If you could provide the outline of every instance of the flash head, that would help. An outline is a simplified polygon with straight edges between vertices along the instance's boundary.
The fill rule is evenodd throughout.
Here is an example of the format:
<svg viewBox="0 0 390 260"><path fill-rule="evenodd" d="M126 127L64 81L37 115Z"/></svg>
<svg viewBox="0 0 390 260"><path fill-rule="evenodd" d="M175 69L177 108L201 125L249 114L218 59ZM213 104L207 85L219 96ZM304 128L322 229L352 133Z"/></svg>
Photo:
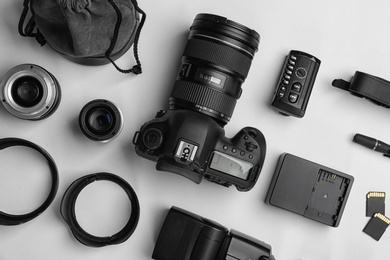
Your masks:
<svg viewBox="0 0 390 260"><path fill-rule="evenodd" d="M218 223L195 214L177 207L171 207L162 227L155 246L152 258L156 260L189 260L194 259L211 260L222 259L231 260L235 259L240 260L245 260L249 259L258 260L276 260L271 253L271 246L259 240L235 230L230 231L225 227Z"/></svg>

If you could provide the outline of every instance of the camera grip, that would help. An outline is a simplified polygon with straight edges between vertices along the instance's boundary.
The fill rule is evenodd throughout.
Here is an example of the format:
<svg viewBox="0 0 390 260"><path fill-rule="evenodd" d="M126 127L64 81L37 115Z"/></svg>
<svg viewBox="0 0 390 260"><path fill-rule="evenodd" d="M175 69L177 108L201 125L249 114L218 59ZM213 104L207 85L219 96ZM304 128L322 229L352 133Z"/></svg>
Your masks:
<svg viewBox="0 0 390 260"><path fill-rule="evenodd" d="M158 160L156 165L156 169L160 171L172 172L187 178L192 181L198 184L202 182L203 177L202 175L194 171L188 170L184 168L177 166L170 162L168 162L164 160Z"/></svg>

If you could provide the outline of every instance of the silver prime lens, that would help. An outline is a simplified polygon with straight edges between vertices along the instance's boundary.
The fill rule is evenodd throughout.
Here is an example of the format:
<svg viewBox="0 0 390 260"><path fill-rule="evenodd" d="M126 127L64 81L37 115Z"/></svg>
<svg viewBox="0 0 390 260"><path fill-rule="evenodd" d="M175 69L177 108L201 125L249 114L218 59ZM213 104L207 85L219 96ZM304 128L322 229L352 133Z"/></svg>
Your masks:
<svg viewBox="0 0 390 260"><path fill-rule="evenodd" d="M21 64L9 70L3 78L0 85L2 90L0 93L1 100L4 106L13 116L27 120L38 120L43 119L49 116L58 108L61 98L61 92L59 84L55 77L50 73L41 67L33 64Z"/></svg>
<svg viewBox="0 0 390 260"><path fill-rule="evenodd" d="M101 99L96 99L86 104L82 109L79 115L79 125L81 130L85 136L94 141L107 142L113 139L118 136L121 131L123 127L123 117L121 111L111 102L107 100Z"/></svg>

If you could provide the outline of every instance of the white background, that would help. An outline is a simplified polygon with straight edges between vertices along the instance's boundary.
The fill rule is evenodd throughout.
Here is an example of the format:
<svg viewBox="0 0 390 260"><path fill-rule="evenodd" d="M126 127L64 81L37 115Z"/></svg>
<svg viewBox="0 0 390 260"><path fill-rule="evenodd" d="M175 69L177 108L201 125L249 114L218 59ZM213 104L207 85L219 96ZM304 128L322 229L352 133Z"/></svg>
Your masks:
<svg viewBox="0 0 390 260"><path fill-rule="evenodd" d="M365 215L365 194L370 191L384 191L390 194L390 160L351 141L355 133L362 133L390 143L388 132L390 128L389 111L330 86L334 78L350 79L357 69L389 80L390 41L389 30L390 2L384 0L272 1L194 0L140 1L140 5L148 15L139 43L139 51L144 73L137 76L120 74L111 65L90 67L74 64L55 53L47 46L42 48L32 39L23 38L17 34L17 25L23 1L3 0L0 4L0 58L0 74L4 75L10 68L23 63L33 63L44 67L54 75L60 83L63 94L59 109L49 118L35 122L18 119L9 114L4 108L0 108L0 137L17 137L29 140L45 148L54 158L58 166L60 178L58 194L50 207L39 217L22 225L10 227L0 226L0 260L27 259L150 259L159 230L168 210L173 204L269 243L277 260L389 259L390 230L378 242L362 232L369 219ZM155 171L155 163L136 156L132 142L133 134L158 111L167 108L169 95L175 80L189 28L196 14L203 12L221 15L254 29L261 35L260 47L255 57L232 118L225 128L226 136L231 137L245 126L253 126L262 131L267 141L267 154L263 170L255 187L250 192L238 192L234 187L226 188L205 181L198 185L175 174ZM129 182L137 193L141 208L139 225L132 236L123 244L96 249L84 246L73 237L59 214L59 205L66 188L79 177L100 171L108 171L120 176ZM333 228L265 204L264 199L279 156L285 151L352 175L355 181L339 227ZM22 149L12 148L0 152L0 208L3 212L18 214L35 209L45 198L50 185L49 174L45 162ZM305 51L319 58L322 62L305 117L301 119L279 115L269 106L285 55L292 49ZM118 186L103 182L93 184L83 191L78 200L77 215L83 227L94 235L111 235L123 226L130 211L126 197ZM93 142L82 135L77 124L78 113L86 103L97 98L104 98L113 102L122 110L124 117L124 129L118 138L107 144ZM117 62L126 69L134 64L131 50Z"/></svg>

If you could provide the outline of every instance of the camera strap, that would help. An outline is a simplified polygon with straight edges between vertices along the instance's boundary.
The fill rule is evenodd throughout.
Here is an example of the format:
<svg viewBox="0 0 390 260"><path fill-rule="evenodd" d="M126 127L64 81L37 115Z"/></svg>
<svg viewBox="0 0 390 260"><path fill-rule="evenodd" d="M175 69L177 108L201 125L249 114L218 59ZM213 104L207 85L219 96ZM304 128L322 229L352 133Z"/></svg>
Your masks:
<svg viewBox="0 0 390 260"><path fill-rule="evenodd" d="M365 73L358 71L356 71L350 82L346 81L342 79L337 79L333 80L332 85L335 87L348 91L352 94L359 97L365 98L370 101L378 105L383 107L390 108L390 82L381 78Z"/></svg>

